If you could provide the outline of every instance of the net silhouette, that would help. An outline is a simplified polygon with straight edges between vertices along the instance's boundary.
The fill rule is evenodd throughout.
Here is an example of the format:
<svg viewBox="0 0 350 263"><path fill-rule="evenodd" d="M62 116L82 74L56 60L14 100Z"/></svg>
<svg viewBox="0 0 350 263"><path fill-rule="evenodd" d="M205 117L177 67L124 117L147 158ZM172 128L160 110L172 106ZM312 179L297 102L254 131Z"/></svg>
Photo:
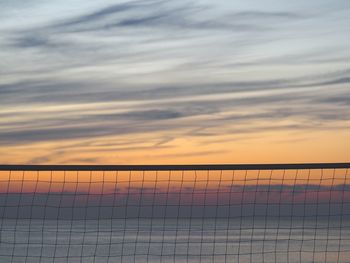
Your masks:
<svg viewBox="0 0 350 263"><path fill-rule="evenodd" d="M28 166L2 165L0 171L0 262L198 262L350 262L350 192L349 173L350 163L337 164L230 165L96 166Z"/></svg>

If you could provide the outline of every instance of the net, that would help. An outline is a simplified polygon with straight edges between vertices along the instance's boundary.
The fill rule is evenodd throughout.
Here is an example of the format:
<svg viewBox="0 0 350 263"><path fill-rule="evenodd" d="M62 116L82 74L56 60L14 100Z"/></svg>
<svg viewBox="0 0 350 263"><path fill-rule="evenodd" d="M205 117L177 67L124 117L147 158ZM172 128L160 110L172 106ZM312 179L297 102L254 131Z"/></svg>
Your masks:
<svg viewBox="0 0 350 263"><path fill-rule="evenodd" d="M1 166L0 177L0 262L200 262L350 262L350 199L349 164L305 164L301 165L228 165L152 166Z"/></svg>

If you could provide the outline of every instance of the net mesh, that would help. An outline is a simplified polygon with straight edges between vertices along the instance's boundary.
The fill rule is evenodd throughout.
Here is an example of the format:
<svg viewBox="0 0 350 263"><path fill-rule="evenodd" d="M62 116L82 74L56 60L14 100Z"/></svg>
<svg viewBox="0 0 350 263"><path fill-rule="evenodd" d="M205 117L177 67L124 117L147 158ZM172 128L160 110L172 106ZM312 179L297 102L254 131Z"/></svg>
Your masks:
<svg viewBox="0 0 350 263"><path fill-rule="evenodd" d="M227 170L109 171L0 171L0 262L188 262L349 262L350 254L350 189L348 168L344 169Z"/></svg>

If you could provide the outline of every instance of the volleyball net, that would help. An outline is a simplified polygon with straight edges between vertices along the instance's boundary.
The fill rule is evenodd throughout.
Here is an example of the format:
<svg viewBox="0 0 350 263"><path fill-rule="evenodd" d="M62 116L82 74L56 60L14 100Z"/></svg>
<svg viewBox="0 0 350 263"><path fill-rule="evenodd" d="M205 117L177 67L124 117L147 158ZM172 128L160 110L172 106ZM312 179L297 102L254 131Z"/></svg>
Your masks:
<svg viewBox="0 0 350 263"><path fill-rule="evenodd" d="M322 164L232 165L172 165L66 166L0 165L0 262L188 262L350 262L350 163Z"/></svg>

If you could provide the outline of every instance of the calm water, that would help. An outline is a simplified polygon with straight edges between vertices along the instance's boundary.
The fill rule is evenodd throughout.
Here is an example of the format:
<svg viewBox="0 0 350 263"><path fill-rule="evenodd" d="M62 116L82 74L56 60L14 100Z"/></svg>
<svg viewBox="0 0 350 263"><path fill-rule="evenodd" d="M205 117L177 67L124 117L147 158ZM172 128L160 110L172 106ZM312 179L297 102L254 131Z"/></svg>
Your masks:
<svg viewBox="0 0 350 263"><path fill-rule="evenodd" d="M0 262L102 262L228 262L350 262L350 229L349 222L343 222L340 229L340 221L292 220L275 221L271 220L254 220L249 218L242 220L184 219L114 220L67 221L41 220L6 220L0 221L1 231L0 256Z"/></svg>

